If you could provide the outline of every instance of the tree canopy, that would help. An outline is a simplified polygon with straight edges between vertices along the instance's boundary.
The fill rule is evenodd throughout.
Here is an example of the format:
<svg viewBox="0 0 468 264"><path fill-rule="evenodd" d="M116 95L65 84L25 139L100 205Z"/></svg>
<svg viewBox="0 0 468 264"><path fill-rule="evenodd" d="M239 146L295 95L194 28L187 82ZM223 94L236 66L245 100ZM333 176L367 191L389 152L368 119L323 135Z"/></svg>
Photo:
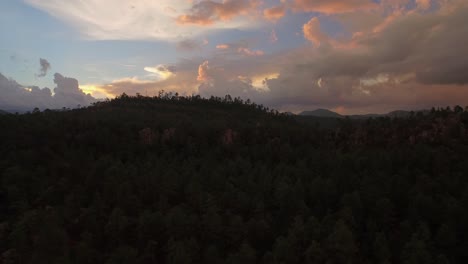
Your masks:
<svg viewBox="0 0 468 264"><path fill-rule="evenodd" d="M213 98L187 97L162 93L156 97L128 96L124 94L115 99L96 103L88 108L36 111L22 115L0 115L0 246L1 263L458 263L468 259L468 161L468 110L461 107L434 109L427 113L413 113L406 118L382 117L356 121L345 118L335 120L333 125L320 126L321 119L302 120L238 98Z"/></svg>

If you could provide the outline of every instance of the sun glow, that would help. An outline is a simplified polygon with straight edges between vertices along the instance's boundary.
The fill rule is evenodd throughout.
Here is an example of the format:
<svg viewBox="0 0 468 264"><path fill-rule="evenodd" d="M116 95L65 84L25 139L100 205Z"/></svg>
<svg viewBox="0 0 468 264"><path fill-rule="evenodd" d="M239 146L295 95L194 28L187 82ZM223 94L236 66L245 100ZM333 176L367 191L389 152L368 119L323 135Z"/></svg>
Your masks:
<svg viewBox="0 0 468 264"><path fill-rule="evenodd" d="M114 96L113 94L109 93L104 89L100 86L96 85L80 85L80 89L86 94L91 94L92 97L104 99L105 98L113 98Z"/></svg>
<svg viewBox="0 0 468 264"><path fill-rule="evenodd" d="M279 77L279 73L267 73L269 74L265 74L254 76L252 79L252 86L258 89L259 90L264 90L269 91L269 89L266 83L267 80L270 79L275 79Z"/></svg>

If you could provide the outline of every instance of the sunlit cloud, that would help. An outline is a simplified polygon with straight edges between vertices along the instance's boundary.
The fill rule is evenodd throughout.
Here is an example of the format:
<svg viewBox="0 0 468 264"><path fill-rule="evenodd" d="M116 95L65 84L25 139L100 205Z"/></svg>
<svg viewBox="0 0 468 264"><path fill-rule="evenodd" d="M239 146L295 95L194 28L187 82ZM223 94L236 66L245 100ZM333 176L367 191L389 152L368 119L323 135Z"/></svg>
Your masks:
<svg viewBox="0 0 468 264"><path fill-rule="evenodd" d="M218 49L225 50L230 48L231 47L227 44L220 44L215 47Z"/></svg>
<svg viewBox="0 0 468 264"><path fill-rule="evenodd" d="M264 55L264 51L260 50L254 50L247 48L239 48L238 51L240 53L247 56L262 56Z"/></svg>
<svg viewBox="0 0 468 264"><path fill-rule="evenodd" d="M267 85L267 81L270 79L276 79L278 78L280 74L278 73L266 73L268 74L264 74L255 76L252 77L252 86L257 89L267 91L269 91L269 89Z"/></svg>
<svg viewBox="0 0 468 264"><path fill-rule="evenodd" d="M317 81L317 83L318 87L322 88L323 87L323 83L324 83L322 78L319 78Z"/></svg>
<svg viewBox="0 0 468 264"><path fill-rule="evenodd" d="M224 44L220 44L216 46L216 50L217 49L226 53L227 54L236 54L244 56L262 56L266 53L262 50L258 49L253 49L249 47L249 43L246 41L240 41L236 43Z"/></svg>
<svg viewBox="0 0 468 264"><path fill-rule="evenodd" d="M317 0L312 1L310 0L294 0L293 5L296 11L307 12L318 12L327 14L331 14L349 12L358 10L369 9L373 9L378 8L378 4L371 0Z"/></svg>
<svg viewBox="0 0 468 264"><path fill-rule="evenodd" d="M228 1L224 3L218 3L210 1L203 1L195 5L185 0L165 0L151 1L145 0L132 2L125 0L71 0L67 1L57 0L23 0L28 4L74 26L85 38L97 40L146 40L183 41L217 29L257 26L253 22L234 18L238 15L247 13L253 5L254 1ZM199 23L203 24L204 18L206 24L220 19L224 23L217 23L208 28L198 27ZM191 14L186 14L187 10Z"/></svg>
<svg viewBox="0 0 468 264"><path fill-rule="evenodd" d="M208 0L202 0L193 4L186 14L181 15L177 17L177 23L184 25L189 24L203 26L211 25L217 22L221 21L225 22L233 19L238 16L243 16L247 15L253 11L261 3L257 0L226 0L219 2Z"/></svg>
<svg viewBox="0 0 468 264"><path fill-rule="evenodd" d="M431 0L416 0L416 5L417 3L418 8L425 10L430 8L432 3L431 4Z"/></svg>
<svg viewBox="0 0 468 264"><path fill-rule="evenodd" d="M405 108L421 108L432 105L457 103L468 96L467 60L468 51L466 47L468 27L466 21L468 14L467 2L463 0L313 0L265 1L211 0L189 1L185 0L137 1L131 3L123 0L72 0L68 1L50 0L24 0L29 4L75 27L88 40L128 40L129 46L140 40L151 40L150 49L140 52L136 49L129 52L133 58L107 64L95 61L91 72L89 64L79 65L90 76L107 76L95 82L86 79L86 84L78 87L84 92L100 98L116 96L124 92L130 94L156 95L160 89L189 95L196 93L204 96L229 94L246 98L280 109L330 108L345 112L369 110L377 112ZM47 90L21 86L21 93L32 94L47 93ZM31 76L37 73L37 60L35 57L32 71ZM160 50L160 40L170 42ZM161 53L166 50L173 49L173 54ZM118 74L109 74L114 68Z"/></svg>
<svg viewBox="0 0 468 264"><path fill-rule="evenodd" d="M387 83L390 79L390 76L387 74L378 74L377 76L370 78L364 78L360 79L360 84L363 86L374 86L374 85Z"/></svg>
<svg viewBox="0 0 468 264"><path fill-rule="evenodd" d="M85 94L89 94L95 98L102 99L109 98L113 98L114 96L115 95L111 94L104 88L99 85L95 85L90 84L86 85L81 85L79 86L80 88Z"/></svg>
<svg viewBox="0 0 468 264"><path fill-rule="evenodd" d="M54 73L54 84L56 85L52 93L52 90L46 87L44 88L40 88L36 86L24 86L11 79L6 78L3 74L0 73L0 108L5 110L18 111L30 111L36 107L40 109L53 109L65 107L87 106L97 100L89 94L80 89L77 79L66 77L58 73Z"/></svg>
<svg viewBox="0 0 468 264"><path fill-rule="evenodd" d="M265 18L271 21L276 21L282 18L286 15L286 6L284 5L278 5L280 6L275 6L264 10L263 13Z"/></svg>
<svg viewBox="0 0 468 264"><path fill-rule="evenodd" d="M205 61L200 65L198 69L198 73L197 80L203 82L209 81L211 78L209 75L210 66L209 65L209 61Z"/></svg>
<svg viewBox="0 0 468 264"><path fill-rule="evenodd" d="M144 70L147 72L151 73L151 76L153 76L157 78L159 80L164 80L174 75L175 75L176 71L175 67L170 65L159 65L155 67L144 67Z"/></svg>
<svg viewBox="0 0 468 264"><path fill-rule="evenodd" d="M329 37L321 30L320 26L320 22L318 18L314 17L308 22L303 26L303 33L305 38L316 45L316 46L320 46L320 45L328 42L329 41Z"/></svg>

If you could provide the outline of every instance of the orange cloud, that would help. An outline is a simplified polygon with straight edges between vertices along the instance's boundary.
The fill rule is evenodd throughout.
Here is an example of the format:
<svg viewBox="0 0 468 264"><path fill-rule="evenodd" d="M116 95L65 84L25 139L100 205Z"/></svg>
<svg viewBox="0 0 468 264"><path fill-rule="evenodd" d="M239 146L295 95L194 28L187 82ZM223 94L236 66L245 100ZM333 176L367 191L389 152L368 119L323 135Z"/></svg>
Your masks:
<svg viewBox="0 0 468 264"><path fill-rule="evenodd" d="M260 50L253 50L246 48L239 48L238 51L240 53L247 56L260 56L264 55L264 51Z"/></svg>
<svg viewBox="0 0 468 264"><path fill-rule="evenodd" d="M293 6L296 11L314 12L318 12L328 14L332 14L349 12L358 10L367 9L371 9L379 7L377 4L370 0L317 0L312 1L310 0L294 0Z"/></svg>
<svg viewBox="0 0 468 264"><path fill-rule="evenodd" d="M266 8L263 12L265 18L271 21L276 21L282 18L286 13L286 9L284 5L280 5L267 9Z"/></svg>
<svg viewBox="0 0 468 264"><path fill-rule="evenodd" d="M180 24L193 24L203 26L210 25L218 21L223 21L230 20L237 16L250 14L249 13L257 7L259 3L258 0L226 0L221 3L216 2L209 0L204 0L193 5L190 10L188 14L182 15L177 18L177 22Z"/></svg>
<svg viewBox="0 0 468 264"><path fill-rule="evenodd" d="M198 71L198 75L197 80L203 82L209 81L211 79L209 75L209 63L210 62L206 61L199 65Z"/></svg>
<svg viewBox="0 0 468 264"><path fill-rule="evenodd" d="M253 50L249 48L247 43L241 42L240 43L222 44L217 45L216 47L218 50L222 50L229 53L235 53L246 56L262 56L264 55L264 51L260 50Z"/></svg>
<svg viewBox="0 0 468 264"><path fill-rule="evenodd" d="M221 45L217 45L216 48L219 49L223 49L223 50L231 48L230 47L230 45L226 44L219 44Z"/></svg>
<svg viewBox="0 0 468 264"><path fill-rule="evenodd" d="M417 7L424 10L429 9L431 6L431 0L416 0Z"/></svg>
<svg viewBox="0 0 468 264"><path fill-rule="evenodd" d="M314 16L308 23L304 24L303 29L303 33L305 38L316 45L316 46L320 46L323 43L325 43L329 41L329 37L321 30L320 26L320 22L318 18Z"/></svg>

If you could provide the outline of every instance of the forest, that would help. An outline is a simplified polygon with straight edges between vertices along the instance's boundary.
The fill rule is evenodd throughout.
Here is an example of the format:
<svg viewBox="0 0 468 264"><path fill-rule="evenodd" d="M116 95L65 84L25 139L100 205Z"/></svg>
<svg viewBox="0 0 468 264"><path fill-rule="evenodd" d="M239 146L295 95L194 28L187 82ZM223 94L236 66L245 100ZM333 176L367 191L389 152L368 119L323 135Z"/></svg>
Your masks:
<svg viewBox="0 0 468 264"><path fill-rule="evenodd" d="M27 114L0 114L0 263L244 263L325 263L329 264L376 263L438 264L465 263L468 258L468 190L468 109L458 106L433 109L424 113L414 111L407 117L381 117L362 120L307 118L278 113L261 105L228 96L207 98L161 93L154 97L120 95L116 98L77 109L35 110Z"/></svg>

